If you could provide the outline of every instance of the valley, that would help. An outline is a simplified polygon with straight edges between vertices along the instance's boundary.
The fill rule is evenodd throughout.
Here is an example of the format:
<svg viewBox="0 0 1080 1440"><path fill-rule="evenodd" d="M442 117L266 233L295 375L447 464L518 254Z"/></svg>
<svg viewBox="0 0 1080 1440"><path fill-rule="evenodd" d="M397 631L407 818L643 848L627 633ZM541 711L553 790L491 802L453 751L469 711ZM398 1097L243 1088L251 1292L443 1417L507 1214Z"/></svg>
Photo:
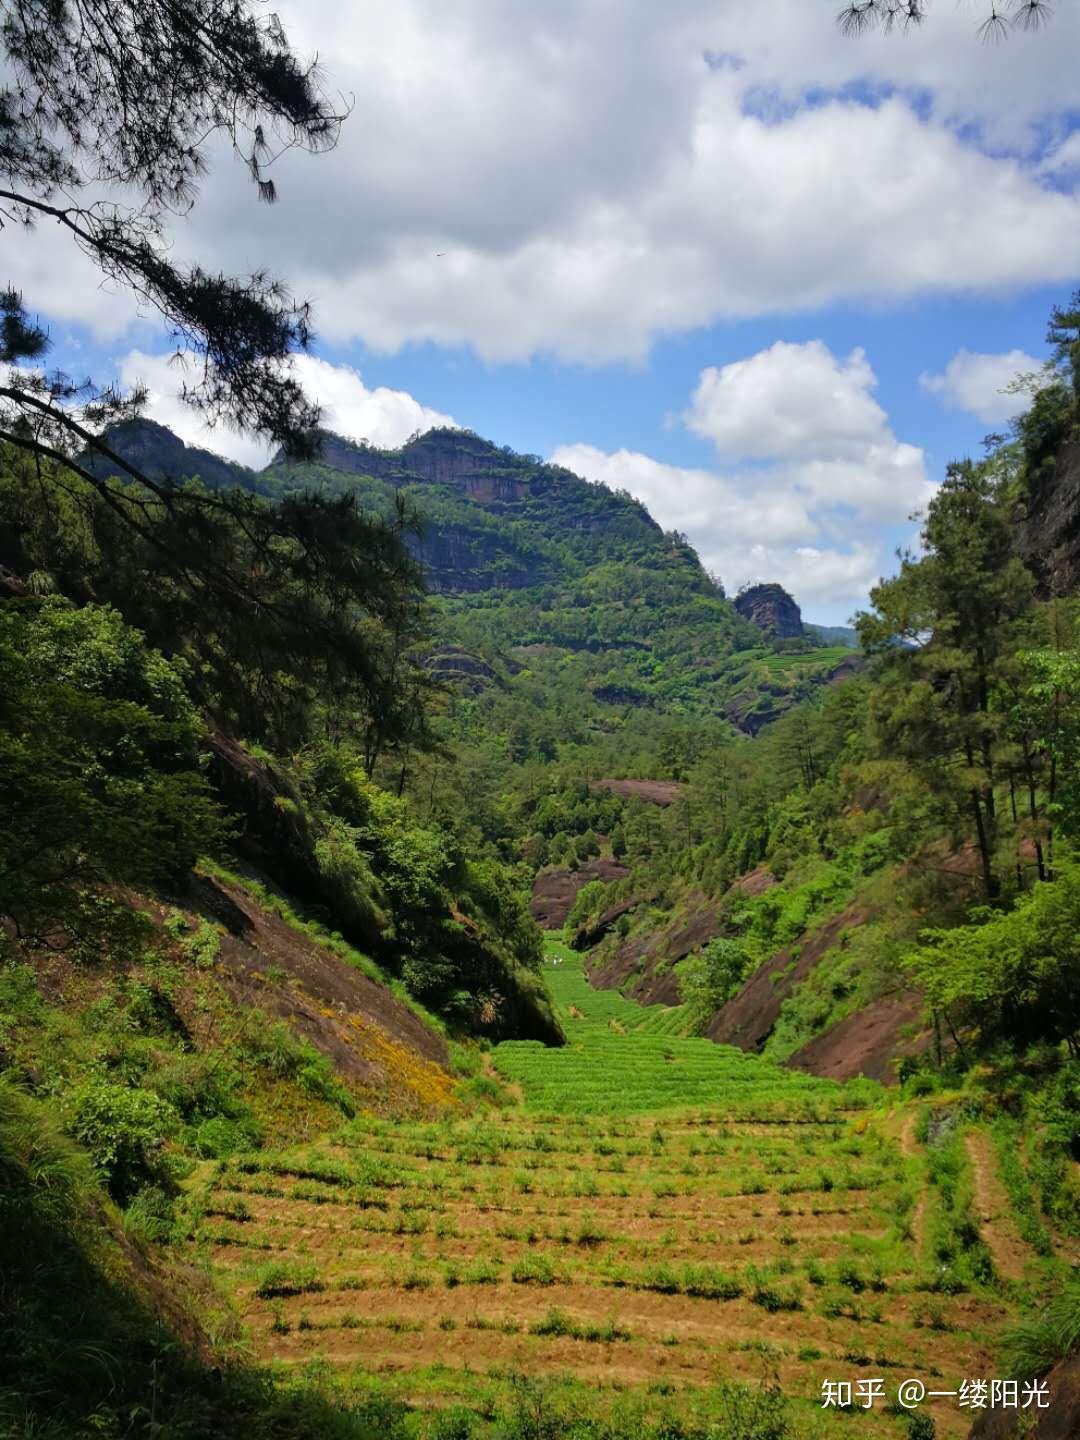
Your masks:
<svg viewBox="0 0 1080 1440"><path fill-rule="evenodd" d="M831 1440L852 1432L905 1440L1053 1437L1072 1412L1080 1226L1077 936L1080 932L1080 608L1016 552L1016 493L1049 442L1041 413L981 463L950 466L926 517L925 552L875 588L855 632L804 623L797 600L772 582L729 596L679 532L665 532L631 496L445 426L387 452L328 435L318 458L254 470L218 463L142 419L110 430L108 464L146 467L163 498L137 499L120 478L0 466L0 776L11 817L0 838L0 1241L11 1304L0 1312L0 1419L15 1435L126 1440L127 1414L154 1440L250 1431L253 1440ZM976 1381L1052 1388L1046 1414L968 1404ZM1065 435L1073 402L1061 383L1052 396ZM899 1404L901 1381L925 1386L924 1402Z"/></svg>
<svg viewBox="0 0 1080 1440"><path fill-rule="evenodd" d="M204 1166L187 1190L198 1220L194 1240L243 1314L256 1355L291 1371L326 1363L344 1389L493 1414L511 1407L516 1376L552 1378L548 1403L580 1418L642 1411L685 1427L718 1421L727 1402L726 1382L744 1382L766 1411L771 1385L790 1401L794 1436L844 1435L852 1419L821 1412L822 1380L883 1377L888 1394L911 1375L942 1391L992 1373L1000 1335L1014 1319L1020 1287L1040 1274L1035 1252L1010 1238L1005 1273L997 1269L999 1233L965 1242L966 1279L944 1280L940 1257L963 1225L978 1227L988 1135L963 1123L927 1148L925 1111L866 1082L837 1086L699 1039L680 1038L685 1016L665 1006L643 1007L585 983L580 958L553 937L548 945L548 979L568 1042L561 1050L510 1040L495 1048L491 1108L416 1123L359 1117L319 1144ZM926 1402L941 1437L965 1435L972 1416L952 1400ZM862 1419L860 1434L904 1436L908 1427L895 1402Z"/></svg>

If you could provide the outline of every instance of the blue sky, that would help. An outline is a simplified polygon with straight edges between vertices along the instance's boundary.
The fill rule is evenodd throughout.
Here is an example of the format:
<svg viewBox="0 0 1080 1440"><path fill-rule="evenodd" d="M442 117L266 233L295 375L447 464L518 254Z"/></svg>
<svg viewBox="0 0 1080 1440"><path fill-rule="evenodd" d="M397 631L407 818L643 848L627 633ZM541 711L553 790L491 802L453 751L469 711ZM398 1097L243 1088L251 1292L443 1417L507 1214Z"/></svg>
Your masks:
<svg viewBox="0 0 1080 1440"><path fill-rule="evenodd" d="M746 579L781 580L816 620L844 621L913 530L905 516L928 497L950 457L980 452L979 439L1009 412L998 391L1012 371L1043 359L1047 312L1080 282L1080 118L1073 58L1080 48L1080 7L1061 7L1045 33L980 47L973 9L940 1L917 36L842 41L828 0L669 0L668 4L509 0L370 0L363 8L290 0L277 7L298 49L321 52L327 84L348 96L352 112L332 156L286 155L277 168L281 203L258 207L230 155L216 157L198 207L173 228L177 251L232 271L269 265L314 300L320 344L299 372L337 429L387 445L444 418L637 493L665 526L684 529L731 590ZM256 464L262 453L253 438L207 432L178 403L166 336L72 261L57 263L54 236L5 236L10 276L51 325L55 361L73 370L150 383L153 413L190 439Z"/></svg>

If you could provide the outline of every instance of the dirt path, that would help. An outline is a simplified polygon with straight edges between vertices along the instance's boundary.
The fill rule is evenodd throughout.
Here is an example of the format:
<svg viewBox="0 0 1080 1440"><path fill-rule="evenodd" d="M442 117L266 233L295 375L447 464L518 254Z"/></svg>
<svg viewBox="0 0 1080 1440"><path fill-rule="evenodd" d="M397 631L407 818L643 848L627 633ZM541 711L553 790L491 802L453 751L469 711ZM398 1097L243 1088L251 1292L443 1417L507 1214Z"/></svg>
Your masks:
<svg viewBox="0 0 1080 1440"><path fill-rule="evenodd" d="M1011 1216L1007 1194L998 1176L992 1143L983 1131L973 1131L967 1137L966 1146L972 1169L976 1216L982 1238L990 1251L996 1269L1000 1275L1009 1280L1023 1279L1026 1248L1018 1235Z"/></svg>
<svg viewBox="0 0 1080 1440"><path fill-rule="evenodd" d="M911 1215L912 1242L914 1253L921 1256L923 1244L925 1227L926 1191L925 1186L920 1185L917 1200ZM903 1155L908 1159L914 1159L919 1155L920 1149L916 1136L918 1121L918 1112L914 1110L905 1119L900 1134L900 1144Z"/></svg>

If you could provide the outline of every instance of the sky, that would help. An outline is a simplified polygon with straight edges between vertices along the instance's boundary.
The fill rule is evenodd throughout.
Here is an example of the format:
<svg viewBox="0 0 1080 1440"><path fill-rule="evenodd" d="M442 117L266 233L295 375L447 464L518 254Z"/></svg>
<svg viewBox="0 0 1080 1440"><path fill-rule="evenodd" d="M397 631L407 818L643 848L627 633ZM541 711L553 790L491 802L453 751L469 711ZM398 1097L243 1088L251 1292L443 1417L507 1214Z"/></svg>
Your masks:
<svg viewBox="0 0 1080 1440"><path fill-rule="evenodd" d="M364 0L277 0L275 8L295 49L320 61L323 85L350 112L332 153L284 152L273 168L279 203L260 205L238 160L216 152L195 208L173 224L173 253L234 274L268 268L313 302L317 342L296 370L336 431L388 446L434 424L456 424L638 495L665 528L683 530L731 594L744 582L780 581L817 622L844 623L919 530L915 520L952 458L982 454L981 440L1023 406L1005 387L1044 363L1047 313L1080 283L1080 4L1059 3L1046 29L985 46L975 35L984 0L938 0L916 33L842 38L835 25L836 0ZM176 398L183 376L167 334L46 228L33 235L0 234L7 275L50 329L54 362L74 372L150 386L149 413L192 441L257 466L268 457L256 438L204 427Z"/></svg>

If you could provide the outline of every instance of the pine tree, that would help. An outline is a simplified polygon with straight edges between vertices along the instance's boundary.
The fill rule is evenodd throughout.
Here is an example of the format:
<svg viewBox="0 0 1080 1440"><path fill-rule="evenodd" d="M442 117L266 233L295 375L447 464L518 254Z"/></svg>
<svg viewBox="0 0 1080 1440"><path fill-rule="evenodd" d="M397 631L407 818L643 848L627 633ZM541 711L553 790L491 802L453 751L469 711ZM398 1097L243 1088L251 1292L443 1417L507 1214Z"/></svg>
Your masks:
<svg viewBox="0 0 1080 1440"><path fill-rule="evenodd" d="M863 646L885 654L886 675L873 703L874 717L884 751L906 757L922 774L942 811L953 821L968 821L975 838L986 897L997 897L1001 882L995 867L999 822L996 790L1005 720L996 695L1015 649L1017 623L1030 607L1034 579L1013 553L1010 506L985 466L963 462L952 465L929 507L922 534L924 557L903 556L900 573L871 591L874 612L860 614L856 623ZM897 640L912 648L897 648Z"/></svg>

